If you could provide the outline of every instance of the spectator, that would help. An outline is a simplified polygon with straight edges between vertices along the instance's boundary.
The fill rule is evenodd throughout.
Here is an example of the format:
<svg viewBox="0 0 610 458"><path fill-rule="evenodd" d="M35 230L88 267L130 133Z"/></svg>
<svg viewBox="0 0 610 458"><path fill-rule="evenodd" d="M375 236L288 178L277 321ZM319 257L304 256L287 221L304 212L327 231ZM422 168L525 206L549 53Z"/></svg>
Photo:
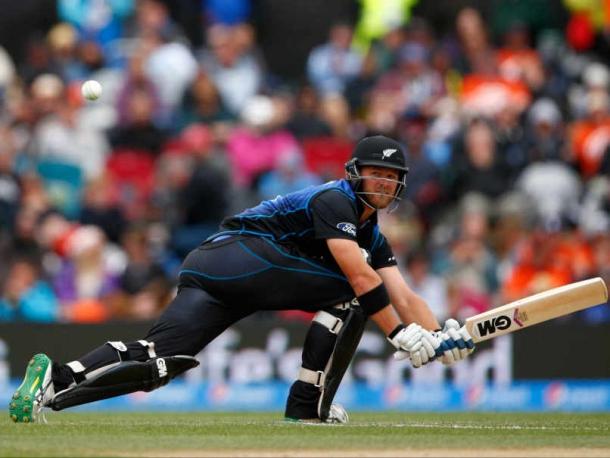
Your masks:
<svg viewBox="0 0 610 458"><path fill-rule="evenodd" d="M310 137L316 137L331 135L331 129L329 125L321 119L320 112L320 102L318 94L312 86L308 85L304 85L299 90L296 96L295 109L285 127L300 141Z"/></svg>
<svg viewBox="0 0 610 458"><path fill-rule="evenodd" d="M214 141L211 131L203 124L189 126L183 133L182 138L186 153L191 155L194 161L191 167L191 173L183 187L177 190L177 204L179 215L179 220L173 235L173 246L181 258L198 245L208 236L215 232L228 210L231 193L230 179L227 169L227 165L219 161L214 155Z"/></svg>
<svg viewBox="0 0 610 458"><path fill-rule="evenodd" d="M4 99L5 93L8 88L13 82L16 75L16 71L14 63L10 56L7 52L4 47L0 46L0 100Z"/></svg>
<svg viewBox="0 0 610 458"><path fill-rule="evenodd" d="M506 166L511 180L513 180L527 163L525 141L525 130L520 118L520 112L517 108L507 105L496 112L493 118L494 124L495 141L497 145L497 149L500 159Z"/></svg>
<svg viewBox="0 0 610 458"><path fill-rule="evenodd" d="M110 242L118 243L127 224L125 216L122 210L115 200L116 196L112 181L107 176L103 175L87 183L84 192L81 211L79 218L80 223L84 225L93 225L101 228Z"/></svg>
<svg viewBox="0 0 610 458"><path fill-rule="evenodd" d="M570 126L570 144L575 163L581 175L585 179L591 178L598 172L602 163L604 154L610 142L610 136L608 133L610 126L609 104L610 98L606 89L592 89L587 93L586 98L588 106L588 111L587 115L584 119L576 121Z"/></svg>
<svg viewBox="0 0 610 458"><path fill-rule="evenodd" d="M400 49L398 67L394 70L389 72L380 78L374 90L388 92L396 101L395 109L397 113L415 117L431 115L434 104L445 92L442 79L429 65L429 51L420 43L407 43Z"/></svg>
<svg viewBox="0 0 610 458"><path fill-rule="evenodd" d="M58 14L61 20L66 21L74 25L85 38L93 40L100 43L108 52L113 41L119 39L123 34L125 20L133 13L135 1L131 0L103 0L94 2L82 1L58 0L57 4Z"/></svg>
<svg viewBox="0 0 610 458"><path fill-rule="evenodd" d="M359 74L362 63L362 56L351 46L353 31L351 24L340 22L332 25L329 34L329 41L313 49L310 54L307 61L307 73L310 81L317 91L324 95L344 92L347 83L353 79Z"/></svg>
<svg viewBox="0 0 610 458"><path fill-rule="evenodd" d="M52 28L47 35L47 39L52 59L59 69L63 81L67 83L74 81L81 81L86 79L86 67L79 58L78 51L78 39L77 32L74 27L67 23L59 23Z"/></svg>
<svg viewBox="0 0 610 458"><path fill-rule="evenodd" d="M582 185L576 173L563 162L549 160L551 161L537 161L529 164L518 178L515 187L526 194L534 205L540 220L540 225L548 230L555 231L561 228L568 228L578 220L579 203L582 191Z"/></svg>
<svg viewBox="0 0 610 458"><path fill-rule="evenodd" d="M119 272L108 264L108 260L105 256L106 239L102 231L94 226L82 226L75 230L65 244L66 250L59 269L52 278L53 287L61 305L63 317L68 321L83 322L96 322L103 321L109 318L117 298L119 287Z"/></svg>
<svg viewBox="0 0 610 458"><path fill-rule="evenodd" d="M497 270L497 260L487 241L489 234L489 200L482 195L470 194L462 199L458 231L456 237L452 239L446 247L437 254L436 265L444 277L448 279L449 311L449 316L457 316L462 320L475 314L483 312L495 305L494 294L498 287Z"/></svg>
<svg viewBox="0 0 610 458"><path fill-rule="evenodd" d="M461 52L457 61L456 66L462 74L466 74L471 73L483 75L493 75L497 74L497 70L496 61L493 50L488 39L488 32L484 24L481 14L474 8L468 7L461 10L458 14L456 20L456 28L458 40L461 47Z"/></svg>
<svg viewBox="0 0 610 458"><path fill-rule="evenodd" d="M32 91L35 103L43 117L34 130L32 148L39 160L57 162L77 167L86 178L96 178L102 172L109 147L103 134L81 122L79 107L69 101L65 100L64 86L56 76L44 75L37 78L32 85Z"/></svg>
<svg viewBox="0 0 610 458"><path fill-rule="evenodd" d="M498 67L499 73L505 78L511 80L521 79L534 92L540 89L544 83L544 72L540 57L537 52L530 47L529 31L525 24L518 22L514 22L506 31L503 38L503 46L497 51Z"/></svg>
<svg viewBox="0 0 610 458"><path fill-rule="evenodd" d="M166 3L160 0L138 0L135 6L135 15L127 25L125 35L132 38L141 38L149 36L162 36L172 41L186 42L183 32L178 24L171 17Z"/></svg>
<svg viewBox="0 0 610 458"><path fill-rule="evenodd" d="M537 229L527 241L519 246L519 250L516 254L516 262L506 277L502 285L502 294L505 301L511 301L571 282L590 274L594 266L594 260L591 248L579 235L565 231L566 236L561 232L553 232Z"/></svg>
<svg viewBox="0 0 610 458"><path fill-rule="evenodd" d="M404 27L398 25L393 27L377 40L372 42L367 54L372 61L375 71L375 76L377 77L388 72L398 65L400 52L405 42L406 37Z"/></svg>
<svg viewBox="0 0 610 458"><path fill-rule="evenodd" d="M348 139L350 135L350 115L349 106L345 98L340 94L329 94L322 99L320 109L320 116L323 122L324 122L330 127L333 137L339 139Z"/></svg>
<svg viewBox="0 0 610 458"><path fill-rule="evenodd" d="M261 177L259 184L259 196L263 199L272 199L279 195L284 195L306 187L321 184L322 180L316 175L308 171L305 165L302 155L300 151L295 151L278 157L275 168Z"/></svg>
<svg viewBox="0 0 610 458"><path fill-rule="evenodd" d="M232 123L237 119L228 109L223 101L217 88L209 76L204 71L200 71L191 85L186 91L182 100L179 118L177 122L177 126L180 131L191 124L198 123Z"/></svg>
<svg viewBox="0 0 610 458"><path fill-rule="evenodd" d="M14 171L14 166L16 153L15 148L15 143L13 131L5 127L0 126L0 232L12 232L14 227L15 221L21 202L21 181Z"/></svg>
<svg viewBox="0 0 610 458"><path fill-rule="evenodd" d="M455 177L453 181L450 196L459 199L467 193L472 192L480 193L489 198L497 198L506 190L509 184L510 174L498 153L497 146L492 130L487 122L480 120L475 120L467 127L463 141L463 151L458 153L455 164Z"/></svg>
<svg viewBox="0 0 610 458"><path fill-rule="evenodd" d="M242 125L231 132L227 145L227 152L233 173L233 180L237 186L246 188L255 186L255 182L261 175L274 167L277 157L294 150L298 147L296 140L288 131L279 127L286 124L286 119L278 118L279 113L276 109L276 103L270 97L258 96L251 99L245 107L241 114Z"/></svg>
<svg viewBox="0 0 610 458"><path fill-rule="evenodd" d="M48 283L42 279L40 266L33 260L26 258L15 258L12 263L4 283L0 300L0 321L24 321L53 322L59 320L59 304L52 289Z"/></svg>
<svg viewBox="0 0 610 458"><path fill-rule="evenodd" d="M415 293L424 298L435 315L441 320L443 320L450 316L448 290L448 286L444 278L431 272L428 254L425 250L420 249L416 249L408 253L404 263L406 280Z"/></svg>
<svg viewBox="0 0 610 458"><path fill-rule="evenodd" d="M528 162L540 160L567 160L567 154L561 113L556 103L552 100L548 98L541 98L534 103L530 108L528 114L528 123L526 126L525 142L526 154L525 161Z"/></svg>
<svg viewBox="0 0 610 458"><path fill-rule="evenodd" d="M426 139L427 122L423 117L404 120L400 129L400 138L406 143L407 163L409 170L409 183L405 190L404 196L414 204L421 216L425 224L430 223L430 219L434 213L435 208L441 201L443 192L440 169L424 154L424 146Z"/></svg>
<svg viewBox="0 0 610 458"><path fill-rule="evenodd" d="M208 29L207 34L209 50L205 51L200 60L200 64L204 72L210 77L220 94L222 101L233 115L239 115L251 98L259 92L263 83L263 71L257 59L251 53L245 53L229 27L222 25L214 25Z"/></svg>
<svg viewBox="0 0 610 458"><path fill-rule="evenodd" d="M202 2L203 8L203 12L209 23L214 24L219 23L227 25L235 25L246 21L249 17L252 8L250 0L205 0Z"/></svg>
<svg viewBox="0 0 610 458"><path fill-rule="evenodd" d="M167 133L164 129L157 126L154 119L154 107L155 102L150 92L143 88L134 88L136 89L127 96L126 105L125 122L117 126L108 132L108 137L113 149L127 149L134 150L148 154L154 157L158 156L164 144L168 137Z"/></svg>
<svg viewBox="0 0 610 458"><path fill-rule="evenodd" d="M145 68L146 58L141 52L136 52L129 60L123 79L117 91L116 106L118 114L118 124L122 125L131 121L131 95L136 91L141 91L147 94L152 104L152 119L157 120L162 119L162 110L158 87L147 74Z"/></svg>
<svg viewBox="0 0 610 458"><path fill-rule="evenodd" d="M113 316L117 318L146 320L155 318L169 300L169 294L171 289L169 280L161 265L153 259L148 238L148 230L147 226L133 225L126 230L122 237L122 244L127 256L127 264L119 279L120 294L113 311Z"/></svg>
<svg viewBox="0 0 610 458"><path fill-rule="evenodd" d="M587 183L584 195L580 207L578 218L580 228L586 235L593 235L602 234L610 231L610 175L605 176L599 176L592 179Z"/></svg>

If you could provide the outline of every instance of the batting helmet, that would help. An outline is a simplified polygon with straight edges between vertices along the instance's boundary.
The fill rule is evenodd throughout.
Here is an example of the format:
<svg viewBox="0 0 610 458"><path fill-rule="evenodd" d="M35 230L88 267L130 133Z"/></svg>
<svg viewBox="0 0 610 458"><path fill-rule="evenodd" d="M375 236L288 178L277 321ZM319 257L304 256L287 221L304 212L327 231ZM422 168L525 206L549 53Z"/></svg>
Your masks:
<svg viewBox="0 0 610 458"><path fill-rule="evenodd" d="M398 185L394 194L394 201L400 200L400 196L406 185L406 176L409 170L405 163L405 156L401 145L396 141L392 139L381 135L366 137L359 141L354 150L351 158L345 165L348 180L352 183L354 190L361 198L368 194L359 190L362 178L366 178L360 174L361 167L366 166L374 166L393 169L399 171Z"/></svg>

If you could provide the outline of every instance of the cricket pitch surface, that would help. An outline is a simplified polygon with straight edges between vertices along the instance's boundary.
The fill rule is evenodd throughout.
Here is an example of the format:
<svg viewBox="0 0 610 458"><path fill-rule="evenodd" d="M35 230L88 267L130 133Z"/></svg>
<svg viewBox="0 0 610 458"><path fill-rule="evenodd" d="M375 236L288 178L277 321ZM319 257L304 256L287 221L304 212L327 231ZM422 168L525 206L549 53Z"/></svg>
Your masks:
<svg viewBox="0 0 610 458"><path fill-rule="evenodd" d="M14 424L7 414L0 429L0 456L43 456L198 457L482 457L610 457L610 414L562 413L433 413L396 412L380 413L354 412L348 425L301 424L282 421L282 413L233 413L185 412L111 413L49 412L47 424Z"/></svg>

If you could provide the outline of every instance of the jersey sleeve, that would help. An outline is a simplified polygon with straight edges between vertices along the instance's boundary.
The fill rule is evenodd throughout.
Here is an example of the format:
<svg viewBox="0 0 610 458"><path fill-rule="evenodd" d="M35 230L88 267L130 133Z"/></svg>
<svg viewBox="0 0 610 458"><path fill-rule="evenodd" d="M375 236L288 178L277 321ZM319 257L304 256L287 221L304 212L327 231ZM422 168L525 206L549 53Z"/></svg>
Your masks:
<svg viewBox="0 0 610 458"><path fill-rule="evenodd" d="M335 190L328 190L321 193L312 200L309 208L314 230L314 237L317 239L327 239L336 238L347 239L357 241L357 236L358 218L356 206L352 199L341 191Z"/></svg>
<svg viewBox="0 0 610 458"><path fill-rule="evenodd" d="M397 263L395 256L385 236L379 230L378 226L375 226L373 233L373 241L370 252L371 258L371 267L376 270L385 267L395 266Z"/></svg>

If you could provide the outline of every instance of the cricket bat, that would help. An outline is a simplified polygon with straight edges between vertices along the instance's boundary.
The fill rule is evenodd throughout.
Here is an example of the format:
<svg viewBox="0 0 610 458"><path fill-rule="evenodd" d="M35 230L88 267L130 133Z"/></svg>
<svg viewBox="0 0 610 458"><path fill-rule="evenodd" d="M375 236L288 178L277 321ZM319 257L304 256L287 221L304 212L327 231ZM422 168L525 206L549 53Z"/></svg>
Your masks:
<svg viewBox="0 0 610 458"><path fill-rule="evenodd" d="M467 318L464 325L472 337L475 343L493 338L509 333L555 318L607 302L608 298L608 291L603 279L597 277L555 288L521 299L474 316Z"/></svg>

